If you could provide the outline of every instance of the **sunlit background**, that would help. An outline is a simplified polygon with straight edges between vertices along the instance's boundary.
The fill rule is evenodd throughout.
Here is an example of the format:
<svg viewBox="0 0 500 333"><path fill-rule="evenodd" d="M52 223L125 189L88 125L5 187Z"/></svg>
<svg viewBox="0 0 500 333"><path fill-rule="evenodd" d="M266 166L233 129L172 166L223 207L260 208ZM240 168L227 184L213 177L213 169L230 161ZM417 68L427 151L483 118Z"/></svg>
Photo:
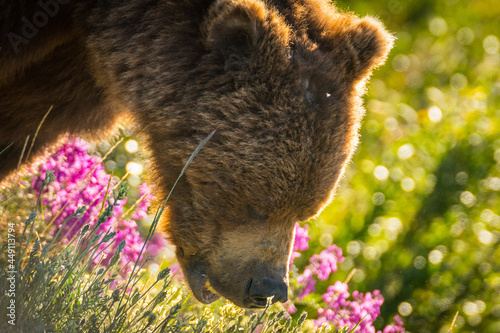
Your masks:
<svg viewBox="0 0 500 333"><path fill-rule="evenodd" d="M453 332L500 332L500 135L500 56L499 27L500 7L496 1L463 1L455 0L421 1L337 1L338 7L362 15L372 15L380 18L397 37L397 41L386 65L374 73L365 101L367 113L362 129L362 141L333 204L316 220L311 222L312 246L311 253L333 242L344 250L346 258L340 269L346 276L353 268L357 269L350 283L357 291L380 289L385 298L380 319L398 314L404 319L407 330L414 332L448 332L455 313L459 312Z"/></svg>

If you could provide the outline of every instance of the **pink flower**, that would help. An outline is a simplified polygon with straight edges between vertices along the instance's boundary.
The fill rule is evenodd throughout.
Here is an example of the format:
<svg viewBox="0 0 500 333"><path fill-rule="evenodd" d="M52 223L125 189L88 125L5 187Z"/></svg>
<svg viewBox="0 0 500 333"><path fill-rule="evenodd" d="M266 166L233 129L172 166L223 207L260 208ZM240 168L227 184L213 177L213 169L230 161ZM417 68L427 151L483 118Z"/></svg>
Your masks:
<svg viewBox="0 0 500 333"><path fill-rule="evenodd" d="M310 259L311 266L317 276L319 280L325 280L333 273L337 271L337 263L345 260L342 254L342 250L335 245L330 245L318 255L318 254L313 255Z"/></svg>
<svg viewBox="0 0 500 333"><path fill-rule="evenodd" d="M295 251L304 251L308 249L309 249L309 247L308 243L311 237L308 234L309 225L304 225L304 227L302 227L297 223L296 222L295 229L295 239L293 249Z"/></svg>
<svg viewBox="0 0 500 333"><path fill-rule="evenodd" d="M294 260L302 255L297 251L304 251L308 249L309 247L308 243L311 237L308 234L309 225L304 225L304 227L301 227L297 222L295 225L295 234L293 246L293 250L291 255L289 265L292 265Z"/></svg>
<svg viewBox="0 0 500 333"><path fill-rule="evenodd" d="M331 273L337 272L337 263L345 260L342 254L342 250L335 245L330 245L318 255L317 253L310 258L310 263L304 270L302 274L297 277L297 282L304 286L303 289L298 298L301 299L306 296L315 291L315 285L318 280L323 281L328 279Z"/></svg>
<svg viewBox="0 0 500 333"><path fill-rule="evenodd" d="M78 138L71 136L44 162L33 168L32 173L41 175L33 180L32 185L36 192L40 192L40 184L45 178L46 171L54 170L55 180L45 187L41 197L45 216L47 221L52 221L52 232L54 236L60 231L59 239L66 243L78 234L83 225L88 224L92 226L96 223L103 209L113 204L113 215L109 217L99 226L98 233L115 232L113 245L105 249L103 253L106 257L103 261L105 265L115 253L119 243L124 240L126 245L121 254L120 261L122 265L135 262L138 258L144 242L139 232L135 221L147 217L147 210L153 200L153 196L146 182L139 186L140 194L139 200L132 215L132 219L122 219L126 198L115 202L113 198L113 188L117 185L115 180L110 182L110 176L106 173L99 157L91 156L87 153L88 146L86 142ZM151 255L155 256L165 243L161 237L155 236ZM79 208L84 206L86 208L81 217L67 219ZM110 242L99 245L102 251ZM94 264L101 260L102 256L94 258ZM126 274L131 267L126 267L122 272Z"/></svg>
<svg viewBox="0 0 500 333"><path fill-rule="evenodd" d="M384 299L378 290L364 294L354 290L351 295L348 290L348 285L337 280L333 285L330 285L321 297L324 303L317 311L318 317L314 321L317 328L323 325L336 328L347 327L353 332L372 333L376 332L373 323L380 314L380 308ZM301 291L298 297L299 300L315 292L315 282L328 280L332 274L338 270L338 264L345 260L341 249L335 245L330 245L324 250L310 258L309 263L297 278L297 282L301 287ZM309 249L308 242L310 238L307 225L302 228L297 223L296 227L295 240L290 265L292 265L294 259L302 255L297 251L303 251ZM403 324L400 318L396 316L393 324L386 326L383 330L376 333L396 333L404 332ZM297 309L291 304L284 306L291 315Z"/></svg>
<svg viewBox="0 0 500 333"><path fill-rule="evenodd" d="M349 293L347 284L337 281L334 285L330 286L327 291L322 297L325 302L325 307L318 309L318 319L315 325L320 326L326 322L336 327L347 327L355 330L352 332L371 333L376 333L372 324L380 314L380 307L384 300L378 289L371 293L362 294L357 291L352 292L352 300L347 299L351 296Z"/></svg>
<svg viewBox="0 0 500 333"><path fill-rule="evenodd" d="M151 190L145 181L143 184L141 184L138 188L140 192L138 201L136 209L133 214L132 217L134 220L138 220L145 219L147 216L148 209L154 199L154 195L151 192Z"/></svg>
<svg viewBox="0 0 500 333"><path fill-rule="evenodd" d="M301 293L299 294L298 299L300 300L304 298L306 296L315 291L315 285L317 281L313 276L314 272L309 267L306 267L306 268L302 274L297 277L297 282L302 285L304 286Z"/></svg>
<svg viewBox="0 0 500 333"><path fill-rule="evenodd" d="M288 314L294 314L297 310L297 309L292 301L290 301L290 300L283 304Z"/></svg>

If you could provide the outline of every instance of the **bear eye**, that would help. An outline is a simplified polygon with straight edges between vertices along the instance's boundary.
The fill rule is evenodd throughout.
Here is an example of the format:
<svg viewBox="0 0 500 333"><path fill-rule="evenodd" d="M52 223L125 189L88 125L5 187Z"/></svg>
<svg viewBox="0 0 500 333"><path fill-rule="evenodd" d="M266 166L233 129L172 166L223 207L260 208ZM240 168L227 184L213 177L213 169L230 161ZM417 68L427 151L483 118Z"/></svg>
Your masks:
<svg viewBox="0 0 500 333"><path fill-rule="evenodd" d="M266 220L267 218L268 217L259 213L249 204L246 205L247 212L250 218L256 220Z"/></svg>

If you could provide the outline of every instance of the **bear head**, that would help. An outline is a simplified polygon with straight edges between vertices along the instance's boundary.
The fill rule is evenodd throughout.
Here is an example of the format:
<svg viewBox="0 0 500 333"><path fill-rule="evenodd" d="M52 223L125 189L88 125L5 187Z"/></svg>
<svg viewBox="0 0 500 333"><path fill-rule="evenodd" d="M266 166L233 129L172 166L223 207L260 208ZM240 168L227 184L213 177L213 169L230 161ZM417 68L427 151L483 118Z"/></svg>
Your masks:
<svg viewBox="0 0 500 333"><path fill-rule="evenodd" d="M179 113L165 122L151 122L159 128L151 133L151 147L157 168L157 174L168 192L190 154L210 132L217 131L188 167L169 200L164 228L175 246L178 259L195 297L202 302L213 302L220 294L241 307L265 307L267 297L283 302L287 300L287 275L296 222L305 221L318 214L332 198L336 186L358 142L358 131L364 111L361 100L366 81L373 68L382 64L392 46L393 38L375 18L361 18L339 12L326 2L313 0L265 2L261 0L219 0L212 4L200 25L203 53L189 77L179 101L171 106Z"/></svg>

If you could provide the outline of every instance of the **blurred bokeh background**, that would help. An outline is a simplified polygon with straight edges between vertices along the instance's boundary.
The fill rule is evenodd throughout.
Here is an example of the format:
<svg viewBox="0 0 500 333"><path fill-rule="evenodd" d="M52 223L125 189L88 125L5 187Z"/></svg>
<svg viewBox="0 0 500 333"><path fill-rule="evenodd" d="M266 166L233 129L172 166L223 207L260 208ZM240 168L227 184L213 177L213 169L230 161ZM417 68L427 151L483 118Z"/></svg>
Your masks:
<svg viewBox="0 0 500 333"><path fill-rule="evenodd" d="M500 128L500 23L500 5L492 0L465 1L461 0L372 0L368 1L336 1L338 7L358 14L379 17L398 39L386 65L376 71L370 83L365 101L367 112L362 129L362 141L334 201L317 220L311 222L311 254L333 242L342 248L347 259L340 268L345 276L354 268L358 268L349 285L359 291L380 289L385 298L380 320L399 314L410 332L448 332L455 313L459 312L453 332L500 332Z"/></svg>

